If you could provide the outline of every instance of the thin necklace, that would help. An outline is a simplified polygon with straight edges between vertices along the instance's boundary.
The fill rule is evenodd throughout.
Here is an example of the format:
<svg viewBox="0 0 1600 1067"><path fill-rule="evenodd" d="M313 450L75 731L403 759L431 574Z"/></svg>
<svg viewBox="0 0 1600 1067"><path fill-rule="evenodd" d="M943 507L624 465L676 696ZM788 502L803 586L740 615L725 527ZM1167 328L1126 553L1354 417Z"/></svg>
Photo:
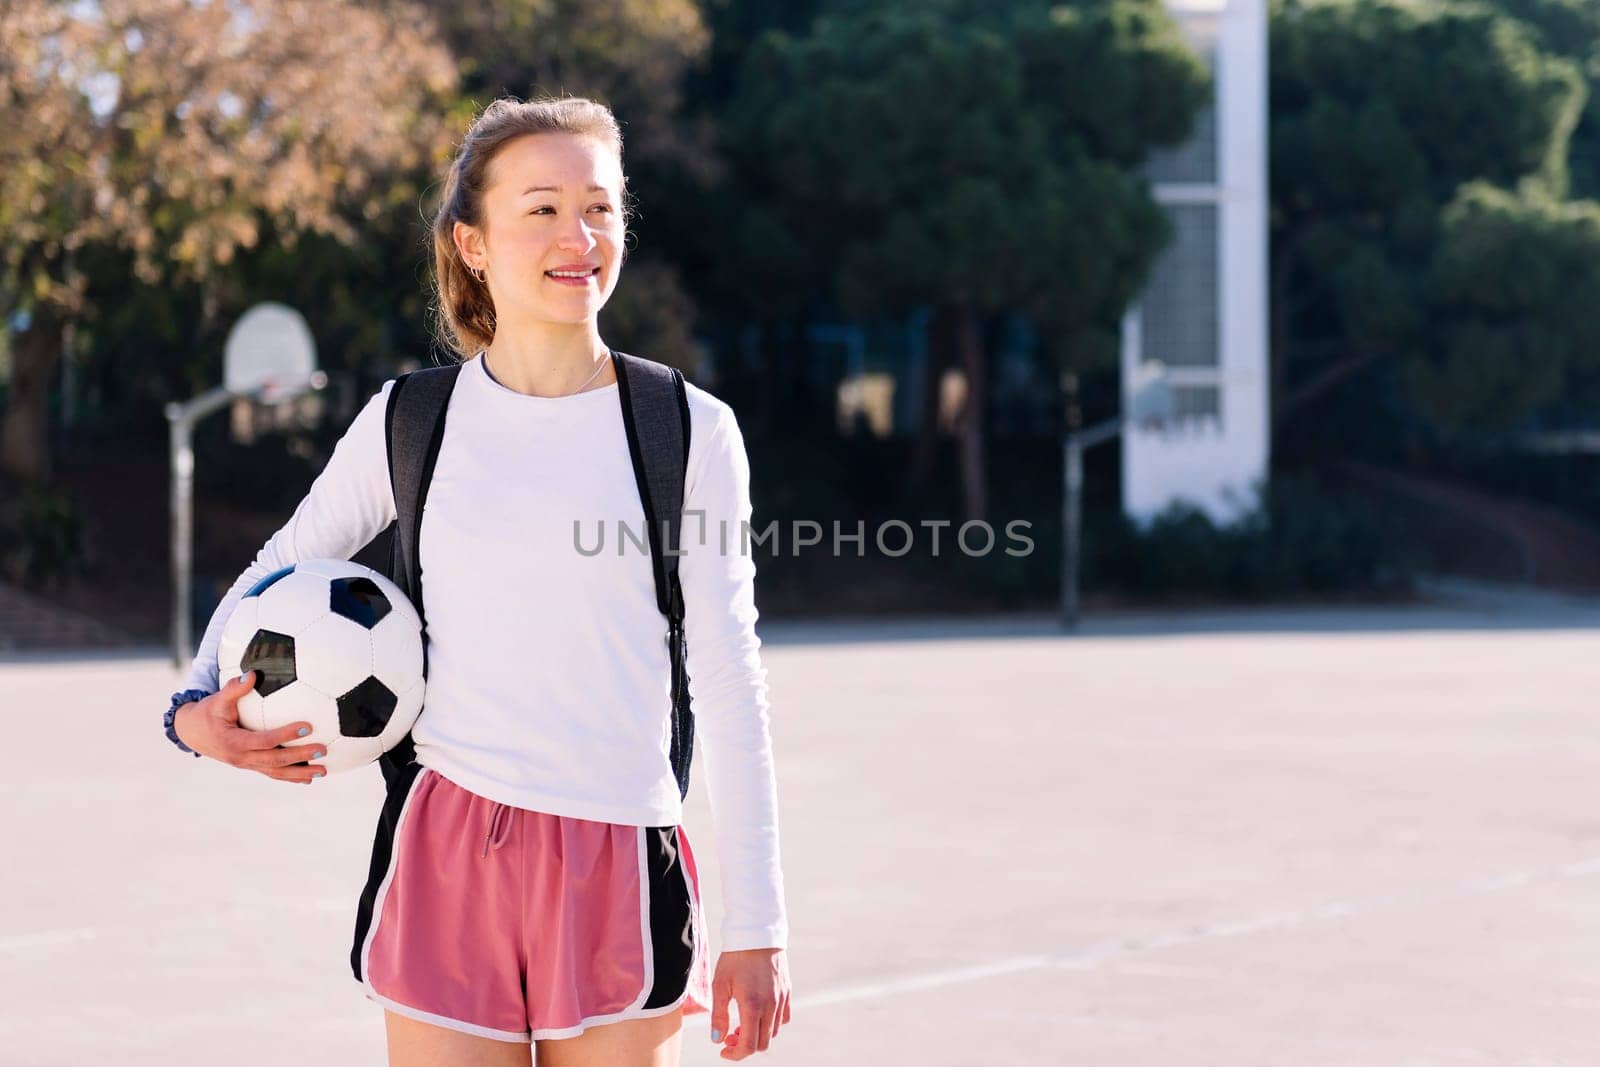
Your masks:
<svg viewBox="0 0 1600 1067"><path fill-rule="evenodd" d="M593 373L577 388L566 394L559 394L557 398L575 395L582 392L600 376L607 364L611 352L607 349L604 356L599 360ZM485 370L491 379L499 382L488 365L486 349L481 352Z"/></svg>

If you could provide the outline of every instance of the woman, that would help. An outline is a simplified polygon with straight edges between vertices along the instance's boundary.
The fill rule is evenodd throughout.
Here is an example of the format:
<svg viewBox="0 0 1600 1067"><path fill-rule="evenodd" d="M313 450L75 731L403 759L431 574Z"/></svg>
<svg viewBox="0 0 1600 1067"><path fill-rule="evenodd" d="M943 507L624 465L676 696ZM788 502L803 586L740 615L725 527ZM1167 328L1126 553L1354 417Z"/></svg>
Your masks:
<svg viewBox="0 0 1600 1067"><path fill-rule="evenodd" d="M462 359L424 512L420 546L430 650L426 705L413 730L416 758L390 787L397 822L375 842L373 907L360 909L353 963L368 996L385 1007L390 1065L528 1065L530 1041L540 1066L677 1064L683 1015L710 1010L710 1034L730 1060L764 1049L791 1015L774 778L749 554L696 531L749 521L748 468L738 425L728 406L691 385L684 513L705 512L703 524L685 522L680 566L692 698L725 874L723 944L709 988L698 886L668 751L668 660L647 552L577 552L573 524L643 527L613 364L596 322L623 265L627 194L619 127L608 108L586 99L493 102L473 124L447 174L433 229L435 279L445 341ZM236 702L253 684L249 675L220 688L216 657L221 628L242 592L264 575L303 558L348 558L394 519L383 426L390 381L360 412L306 497L223 599L204 635L186 692L174 695L167 731L178 747L285 781L309 783L322 775L303 723L259 733L238 728ZM730 1033L729 1000L741 1017Z"/></svg>

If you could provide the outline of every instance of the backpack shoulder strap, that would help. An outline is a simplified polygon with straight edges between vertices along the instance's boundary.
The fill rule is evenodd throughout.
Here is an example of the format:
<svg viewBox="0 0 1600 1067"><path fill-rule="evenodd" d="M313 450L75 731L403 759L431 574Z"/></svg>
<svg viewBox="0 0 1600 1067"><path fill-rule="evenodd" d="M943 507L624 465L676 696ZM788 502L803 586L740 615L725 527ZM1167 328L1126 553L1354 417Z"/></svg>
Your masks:
<svg viewBox="0 0 1600 1067"><path fill-rule="evenodd" d="M678 575L685 479L691 427L683 375L675 368L620 352L613 352L630 453L644 509L654 570L658 607L671 622L682 623L683 607Z"/></svg>
<svg viewBox="0 0 1600 1067"><path fill-rule="evenodd" d="M619 352L613 353L628 444L645 516L658 606L668 623L667 636L671 674L671 733L670 760L682 798L687 796L695 730L688 683L683 599L678 572L686 473L691 427L684 377L677 369Z"/></svg>
<svg viewBox="0 0 1600 1067"><path fill-rule="evenodd" d="M397 516L391 556L391 578L399 585L422 616L421 573L418 553L422 513L432 475L442 441L448 402L462 365L458 363L411 372L398 378L391 390L386 411L386 434L389 471Z"/></svg>
<svg viewBox="0 0 1600 1067"><path fill-rule="evenodd" d="M427 624L423 606L418 548L423 507L442 440L449 398L459 375L461 363L413 371L397 378L387 400L385 423L387 459L397 518L392 529L389 576L411 601L423 624L423 674L428 674ZM392 792L407 781L405 768L414 761L415 746L409 733L378 760L388 791Z"/></svg>

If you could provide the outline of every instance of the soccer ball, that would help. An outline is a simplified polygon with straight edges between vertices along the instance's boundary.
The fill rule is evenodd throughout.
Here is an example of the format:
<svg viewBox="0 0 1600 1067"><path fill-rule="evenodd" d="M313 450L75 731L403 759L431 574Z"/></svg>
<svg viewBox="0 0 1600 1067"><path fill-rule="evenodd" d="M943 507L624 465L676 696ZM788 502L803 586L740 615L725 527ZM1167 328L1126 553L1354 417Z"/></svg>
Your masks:
<svg viewBox="0 0 1600 1067"><path fill-rule="evenodd" d="M312 763L332 773L366 765L396 745L407 734L422 709L424 691L422 629L418 613L397 586L377 572L348 560L310 560L278 570L259 581L241 598L223 628L218 652L219 676L228 681L252 670L259 672L254 687L237 702L241 727L263 731L303 720L313 725L311 735L294 743L323 744L327 756Z"/></svg>

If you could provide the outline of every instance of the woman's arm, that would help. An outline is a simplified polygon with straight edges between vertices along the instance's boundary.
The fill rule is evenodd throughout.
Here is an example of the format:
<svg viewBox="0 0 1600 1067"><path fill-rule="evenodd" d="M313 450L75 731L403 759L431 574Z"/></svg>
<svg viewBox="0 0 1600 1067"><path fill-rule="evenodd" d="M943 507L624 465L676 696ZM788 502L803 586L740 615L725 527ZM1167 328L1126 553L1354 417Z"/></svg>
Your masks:
<svg viewBox="0 0 1600 1067"><path fill-rule="evenodd" d="M742 533L751 516L748 458L732 409L698 390L685 492L685 507L679 568L685 606L685 633L691 697L721 864L724 911L722 946L725 951L786 947L788 931L779 852L777 798L769 725L766 674L755 629L754 554L744 548Z"/></svg>
<svg viewBox="0 0 1600 1067"><path fill-rule="evenodd" d="M213 613L193 661L184 689L216 693L228 679L220 679L216 655L223 627L244 592L266 575L302 560L321 558L348 559L394 520L394 504L388 476L384 421L391 380L370 398L335 447L331 457L287 522L263 545L254 560L234 582Z"/></svg>

